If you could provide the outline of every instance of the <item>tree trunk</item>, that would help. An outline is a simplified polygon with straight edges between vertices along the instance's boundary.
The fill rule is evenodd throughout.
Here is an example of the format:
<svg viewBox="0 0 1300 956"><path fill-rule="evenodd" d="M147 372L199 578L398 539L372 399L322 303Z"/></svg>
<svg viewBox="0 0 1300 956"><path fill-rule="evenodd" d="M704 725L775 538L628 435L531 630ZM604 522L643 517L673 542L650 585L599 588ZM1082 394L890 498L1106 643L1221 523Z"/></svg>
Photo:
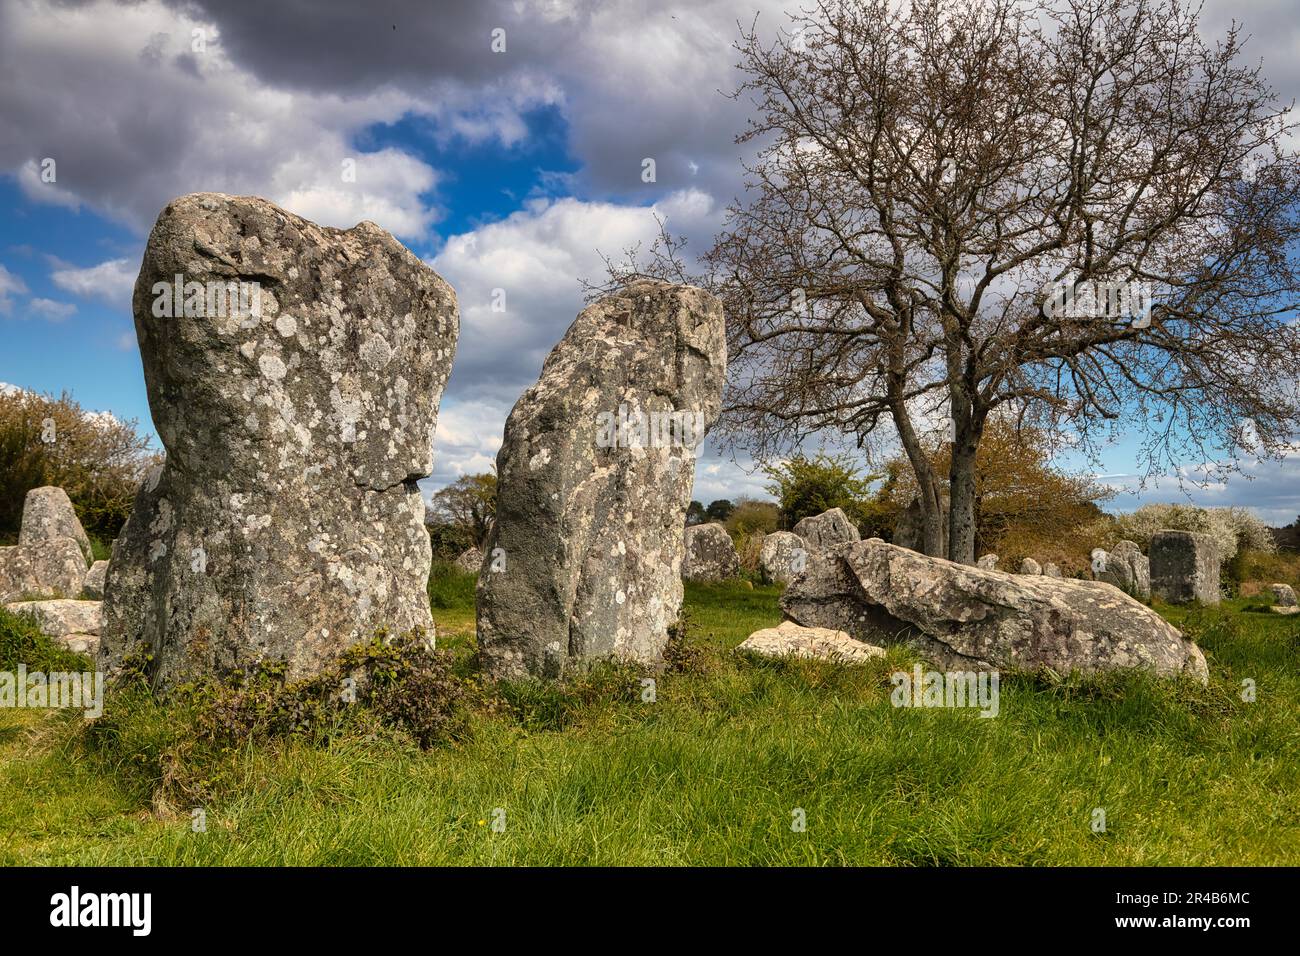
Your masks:
<svg viewBox="0 0 1300 956"><path fill-rule="evenodd" d="M918 498L922 520L922 534L921 549L924 554L937 557L944 557L943 518L938 480L924 447L913 429L910 417L901 403L893 409L893 419L916 479L918 487Z"/></svg>
<svg viewBox="0 0 1300 956"><path fill-rule="evenodd" d="M968 565L975 565L977 492L976 485L976 458L983 427L982 417L972 414L969 406L954 402L953 411L954 431L949 474L950 491L949 560Z"/></svg>

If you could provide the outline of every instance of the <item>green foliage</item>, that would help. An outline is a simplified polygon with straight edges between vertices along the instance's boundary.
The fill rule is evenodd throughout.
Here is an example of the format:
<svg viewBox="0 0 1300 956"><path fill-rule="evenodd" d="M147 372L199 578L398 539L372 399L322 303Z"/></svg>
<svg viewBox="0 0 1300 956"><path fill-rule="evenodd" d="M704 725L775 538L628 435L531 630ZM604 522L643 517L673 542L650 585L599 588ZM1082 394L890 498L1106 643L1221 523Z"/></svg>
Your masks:
<svg viewBox="0 0 1300 956"><path fill-rule="evenodd" d="M495 513L497 478L493 472L462 476L433 495L426 516L435 548L435 553L452 557L471 547L483 548Z"/></svg>
<svg viewBox="0 0 1300 956"><path fill-rule="evenodd" d="M702 503L698 501L692 500L689 505L686 514L686 524L689 525L707 523L708 517L705 509Z"/></svg>
<svg viewBox="0 0 1300 956"><path fill-rule="evenodd" d="M737 504L724 523L727 530L734 538L741 538L752 535L764 535L778 530L781 516L779 507L771 502L742 499Z"/></svg>
<svg viewBox="0 0 1300 956"><path fill-rule="evenodd" d="M1300 856L1300 766L1293 756L1300 729L1300 625L1235 600L1213 609L1159 608L1203 647L1210 665L1210 685L1152 679L1140 673L1058 677L1003 674L999 717L982 720L971 712L903 709L891 706L889 674L915 663L905 649L861 667L737 658L730 650L756 628L777 624L779 588L686 582L686 621L669 643L664 670L654 675L626 665L599 665L561 685L523 682L501 689L509 704L466 687L467 732L447 745L421 750L368 707L355 705L323 734L293 732L294 713L278 706L252 706L253 727L288 726L289 733L247 741L219 733L217 743L195 735L197 699L158 702L128 685L89 732L80 717L0 711L0 864L312 865L1295 865ZM206 807L208 833L191 833L189 807ZM1092 833L1089 814L1097 805L1107 808L1107 834ZM507 830L496 834L486 825L496 807L507 810ZM790 830L792 807L807 811L807 832ZM1257 701L1240 699L1247 677L1259 686ZM656 701L645 701L641 680L656 679ZM471 649L448 672L463 677Z"/></svg>
<svg viewBox="0 0 1300 956"><path fill-rule="evenodd" d="M122 421L107 415L87 412L67 393L58 398L16 390L0 393L0 539L15 539L20 526L23 503L28 489L53 484L66 490L87 533L111 542L129 515L144 470L159 459L149 451L149 439L140 433L136 420Z"/></svg>
<svg viewBox="0 0 1300 956"><path fill-rule="evenodd" d="M197 704L195 730L199 739L228 746L293 737L326 742L355 714L375 717L385 726L406 732L422 749L462 737L467 729L465 706L473 685L454 673L449 655L428 648L423 635L417 631L384 640L382 635L370 643L352 648L320 676L289 683L282 662L268 662L253 672L191 686L183 691Z"/></svg>
<svg viewBox="0 0 1300 956"><path fill-rule="evenodd" d="M709 521L720 522L724 522L729 518L735 507L732 501L728 499L719 499L710 503L705 510L705 515Z"/></svg>
<svg viewBox="0 0 1300 956"><path fill-rule="evenodd" d="M1237 566L1238 580L1258 582L1265 585L1273 583L1286 583L1300 591L1300 553L1280 551L1266 552L1254 550L1242 550Z"/></svg>
<svg viewBox="0 0 1300 956"><path fill-rule="evenodd" d="M779 464L766 466L762 469L771 481L768 490L778 501L783 525L788 529L804 517L816 515L835 507L841 508L856 526L869 520L873 512L871 501L871 486L880 476L862 474L860 469L847 454L831 455L820 451L811 457L799 454Z"/></svg>

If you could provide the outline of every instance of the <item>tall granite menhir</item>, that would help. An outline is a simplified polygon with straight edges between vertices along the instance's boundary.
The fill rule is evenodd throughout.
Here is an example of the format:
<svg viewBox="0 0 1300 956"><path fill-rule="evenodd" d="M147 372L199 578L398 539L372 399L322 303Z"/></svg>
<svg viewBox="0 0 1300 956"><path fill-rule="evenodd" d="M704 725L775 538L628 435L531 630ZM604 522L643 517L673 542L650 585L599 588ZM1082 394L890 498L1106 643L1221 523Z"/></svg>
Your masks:
<svg viewBox="0 0 1300 956"><path fill-rule="evenodd" d="M438 404L452 364L458 333L457 305L452 288L389 234L368 221L347 230L321 227L257 198L196 193L173 201L161 214L149 238L134 295L134 313L152 416L166 450L166 464L148 478L114 550L106 581L101 665L111 672L138 649L153 653L152 682L161 689L193 677L241 668L266 659L283 660L291 677L309 676L345 647L371 638L378 629L432 628L425 589L431 556L417 480L430 473Z"/></svg>
<svg viewBox="0 0 1300 956"><path fill-rule="evenodd" d="M545 362L540 380L519 399L509 416L498 458L497 512L478 583L478 636L483 664L493 677L556 676L598 657L614 657L649 662L658 660L680 609L684 521L691 494L698 441L719 412L726 365L725 321L718 299L697 288L641 280L583 310Z"/></svg>

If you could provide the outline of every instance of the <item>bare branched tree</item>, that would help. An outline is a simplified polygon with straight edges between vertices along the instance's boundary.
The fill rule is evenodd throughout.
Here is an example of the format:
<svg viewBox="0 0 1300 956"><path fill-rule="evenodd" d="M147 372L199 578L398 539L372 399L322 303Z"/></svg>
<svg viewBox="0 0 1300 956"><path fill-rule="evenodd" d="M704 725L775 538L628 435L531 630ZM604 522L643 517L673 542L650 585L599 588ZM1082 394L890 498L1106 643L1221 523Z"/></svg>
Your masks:
<svg viewBox="0 0 1300 956"><path fill-rule="evenodd" d="M1295 128L1257 67L1242 65L1244 38L1236 26L1214 44L1203 38L1197 11L1172 0L917 0L901 11L885 0L821 0L769 43L750 27L736 44L755 116L738 141L755 147L744 201L735 203L698 280L723 297L730 323L731 382L723 428L727 437L763 458L825 430L841 431L865 447L891 425L916 474L928 553L940 553L944 477L934 473L923 438L936 413L951 429L949 558L974 562L975 455L991 415L1050 428L1089 449L1118 428L1143 433L1140 465L1148 476L1189 464L1232 470L1241 454L1279 456L1300 428L1300 282L1295 263L1300 164L1285 144ZM663 236L651 253L661 274L680 279L682 251Z"/></svg>

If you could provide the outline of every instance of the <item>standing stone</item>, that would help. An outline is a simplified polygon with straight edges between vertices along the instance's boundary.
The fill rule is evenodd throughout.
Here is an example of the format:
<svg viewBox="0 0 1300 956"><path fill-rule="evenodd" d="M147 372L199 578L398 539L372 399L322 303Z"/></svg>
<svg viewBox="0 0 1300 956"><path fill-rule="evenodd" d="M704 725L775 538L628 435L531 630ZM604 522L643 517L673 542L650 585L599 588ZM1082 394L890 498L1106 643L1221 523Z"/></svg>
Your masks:
<svg viewBox="0 0 1300 956"><path fill-rule="evenodd" d="M805 517L795 524L793 532L802 539L810 549L825 549L860 540L860 534L843 510L836 507L815 516Z"/></svg>
<svg viewBox="0 0 1300 956"><path fill-rule="evenodd" d="M37 545L59 538L71 538L77 541L87 565L92 561L93 555L90 541L77 516L71 500L61 487L53 486L31 488L25 496L19 539L19 545Z"/></svg>
<svg viewBox="0 0 1300 956"><path fill-rule="evenodd" d="M761 573L767 582L789 583L806 565L809 550L806 542L799 536L791 532L779 531L765 535L760 551L759 562Z"/></svg>
<svg viewBox="0 0 1300 956"><path fill-rule="evenodd" d="M996 570L999 559L998 555L990 553L982 556L976 561L976 566L985 570Z"/></svg>
<svg viewBox="0 0 1300 956"><path fill-rule="evenodd" d="M901 547L923 553L924 532L919 498L913 498L912 502L901 512L896 520L893 535L893 543ZM946 496L940 496L941 514L941 548L943 555L947 555L949 538L950 502Z"/></svg>
<svg viewBox="0 0 1300 956"><path fill-rule="evenodd" d="M723 525L716 523L688 526L684 532L684 551L682 563L682 577L686 580L705 582L716 582L738 577L740 573L740 565L733 541Z"/></svg>
<svg viewBox="0 0 1300 956"><path fill-rule="evenodd" d="M1024 557L1020 564L1019 573L1026 575L1039 575L1043 573L1042 567L1035 559L1028 557Z"/></svg>
<svg viewBox="0 0 1300 956"><path fill-rule="evenodd" d="M86 597L96 600L102 600L108 565L108 560L100 560L94 562L86 573L83 590Z"/></svg>
<svg viewBox="0 0 1300 956"><path fill-rule="evenodd" d="M0 548L0 602L14 601L24 597L50 597L77 598L82 592L87 570L80 544L74 538L58 538L35 544L21 545Z"/></svg>
<svg viewBox="0 0 1300 956"><path fill-rule="evenodd" d="M455 560L454 565L460 570L467 573L478 573L482 564L483 556L481 550L476 547L470 547L459 555Z"/></svg>
<svg viewBox="0 0 1300 956"><path fill-rule="evenodd" d="M1209 605L1219 604L1221 598L1220 583L1220 554L1214 538L1206 533L1167 529L1155 532L1150 545L1150 568L1151 590L1154 595L1171 604L1182 604L1194 601Z"/></svg>
<svg viewBox="0 0 1300 956"><path fill-rule="evenodd" d="M452 363L458 332L457 306L452 288L389 234L368 221L345 231L316 225L258 198L207 193L175 199L161 214L148 240L132 303L152 416L167 453L165 464L151 472L137 496L132 515L115 544L106 579L101 665L110 673L138 649L153 653L152 679L156 688L273 659L285 661L291 680L314 675L347 647L377 634L432 628L426 589L432 554L417 480L430 473L438 403Z"/></svg>
<svg viewBox="0 0 1300 956"><path fill-rule="evenodd" d="M585 308L546 359L539 381L519 399L508 418L498 460L498 508L486 551L502 556L501 566L479 576L477 596L479 653L486 670L495 677L556 676L596 658L616 657L653 663L659 659L682 600L683 527L693 485L696 449L719 412L726 367L725 321L719 300L698 288L641 280Z"/></svg>
<svg viewBox="0 0 1300 956"><path fill-rule="evenodd" d="M1046 576L1056 578L1062 578L1062 574L1058 566L1055 563L1049 562L1043 566L1043 575Z"/></svg>
<svg viewBox="0 0 1300 956"><path fill-rule="evenodd" d="M1270 590L1274 598L1274 605L1282 607L1297 607L1297 597L1295 591L1290 585L1283 583L1270 584Z"/></svg>
<svg viewBox="0 0 1300 956"><path fill-rule="evenodd" d="M1134 541L1122 540L1109 552L1099 549L1093 551L1095 579L1115 585L1128 594L1140 600L1148 600L1151 595L1151 585L1150 562Z"/></svg>

